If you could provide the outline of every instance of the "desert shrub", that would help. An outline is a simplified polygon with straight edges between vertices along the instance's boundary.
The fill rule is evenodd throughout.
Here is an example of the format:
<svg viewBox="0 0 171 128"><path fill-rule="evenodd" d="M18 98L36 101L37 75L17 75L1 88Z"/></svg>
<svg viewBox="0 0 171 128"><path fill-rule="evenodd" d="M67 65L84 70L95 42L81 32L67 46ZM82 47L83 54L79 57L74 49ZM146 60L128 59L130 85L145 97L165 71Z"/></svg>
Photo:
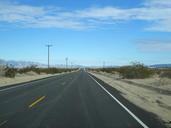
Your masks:
<svg viewBox="0 0 171 128"><path fill-rule="evenodd" d="M6 66L5 71L5 76L7 77L14 78L16 74L17 71L18 70L11 66Z"/></svg>
<svg viewBox="0 0 171 128"><path fill-rule="evenodd" d="M117 72L119 73L121 77L129 79L137 78L144 79L142 78L147 78L151 76L157 72L161 72L160 71L153 69L151 69L145 66L145 65L138 62L133 62L135 63L131 63L133 64L129 66L125 66L114 68L106 68L96 69L96 71L100 71L99 70L104 72L111 73Z"/></svg>
<svg viewBox="0 0 171 128"><path fill-rule="evenodd" d="M40 74L40 72L38 68L37 69L37 65L32 65L30 66L18 69L18 73L26 73L32 71L37 73Z"/></svg>
<svg viewBox="0 0 171 128"><path fill-rule="evenodd" d="M64 72L69 71L67 69L63 69L53 68L39 68L39 72L48 74L52 74Z"/></svg>
<svg viewBox="0 0 171 128"><path fill-rule="evenodd" d="M152 70L158 75L159 75L163 72L161 71L163 70L159 69L156 68Z"/></svg>
<svg viewBox="0 0 171 128"><path fill-rule="evenodd" d="M5 66L4 65L0 65L0 76L4 76L5 74Z"/></svg>
<svg viewBox="0 0 171 128"><path fill-rule="evenodd" d="M160 75L161 78L166 77L167 78L171 78L171 70L165 70L167 71L162 71Z"/></svg>
<svg viewBox="0 0 171 128"><path fill-rule="evenodd" d="M131 79L138 78L140 79L147 78L154 74L154 71L151 69L150 69L147 67L140 63L133 63L133 65L129 66L120 67L119 70L120 75L124 78Z"/></svg>
<svg viewBox="0 0 171 128"><path fill-rule="evenodd" d="M101 69L101 71L109 73L114 73L112 72L117 71L117 68L105 68Z"/></svg>
<svg viewBox="0 0 171 128"><path fill-rule="evenodd" d="M35 65L31 65L33 66L26 67L18 70L19 73L24 73L32 71L37 73L38 74L42 73L51 74L59 73L66 72L70 72L74 70L77 70L75 69L58 68L53 67L49 68L39 68Z"/></svg>
<svg viewBox="0 0 171 128"><path fill-rule="evenodd" d="M148 78L154 74L154 71L153 70L148 68L149 67L144 66L144 64L139 63L135 62L137 63L134 63L130 66L120 67L119 72L123 78L131 79L136 78L141 78L139 79Z"/></svg>

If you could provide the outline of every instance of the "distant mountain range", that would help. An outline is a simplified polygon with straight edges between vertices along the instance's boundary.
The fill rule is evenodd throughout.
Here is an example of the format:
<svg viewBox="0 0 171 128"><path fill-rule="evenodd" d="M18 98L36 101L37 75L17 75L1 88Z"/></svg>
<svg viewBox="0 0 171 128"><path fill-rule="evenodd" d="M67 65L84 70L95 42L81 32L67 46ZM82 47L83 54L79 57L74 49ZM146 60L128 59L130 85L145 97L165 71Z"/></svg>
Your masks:
<svg viewBox="0 0 171 128"><path fill-rule="evenodd" d="M17 68L21 68L26 67L33 65L38 65L36 66L40 67L44 68L48 66L45 64L40 63L36 62L26 61L21 61L7 60L0 59L0 65L9 65L10 66L11 65ZM66 66L67 65L61 64L57 64L55 65L51 65L51 67L65 68ZM72 68L79 68L83 66L77 65L72 65ZM67 67L71 68L71 66L69 66Z"/></svg>
<svg viewBox="0 0 171 128"><path fill-rule="evenodd" d="M39 63L35 62L27 61L18 61L10 60L6 60L0 59L0 65L9 65L10 66L11 65L18 68L25 67L33 65L36 65L40 67L46 67L46 65L44 64Z"/></svg>
<svg viewBox="0 0 171 128"><path fill-rule="evenodd" d="M171 68L171 64L156 64L152 65L146 65L147 67L152 68ZM105 66L105 68L119 68L121 66ZM90 68L101 68L103 67L97 66L93 66Z"/></svg>
<svg viewBox="0 0 171 128"><path fill-rule="evenodd" d="M153 64L155 65L151 65L148 67L155 68L171 68L171 64Z"/></svg>
<svg viewBox="0 0 171 128"><path fill-rule="evenodd" d="M40 63L36 62L26 61L21 61L7 60L0 59L0 65L11 65L18 68L27 67L33 65L37 65L39 67L47 67L47 65L45 64ZM171 64L155 64L153 65L149 65L150 68L171 68ZM51 65L51 67L65 68L66 66L67 65L61 64L57 64L55 65ZM78 65L72 65L72 68L79 68L84 66ZM93 66L90 68L100 68L97 66ZM111 67L120 67L118 66L108 66ZM71 68L71 65L70 65L67 67Z"/></svg>

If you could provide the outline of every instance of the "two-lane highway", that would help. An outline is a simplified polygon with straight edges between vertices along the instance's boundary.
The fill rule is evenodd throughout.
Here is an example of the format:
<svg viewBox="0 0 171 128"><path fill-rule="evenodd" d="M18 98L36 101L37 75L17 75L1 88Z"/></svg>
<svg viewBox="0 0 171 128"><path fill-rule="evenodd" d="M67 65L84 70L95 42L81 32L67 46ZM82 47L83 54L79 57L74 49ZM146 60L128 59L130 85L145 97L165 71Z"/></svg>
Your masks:
<svg viewBox="0 0 171 128"><path fill-rule="evenodd" d="M122 103L117 99L93 77L83 70L80 71L41 80L3 89L0 90L0 128L138 128L159 127L163 127L158 121L154 119L155 122L150 123L140 119L136 113L134 113ZM152 118L151 114L145 114L146 118Z"/></svg>

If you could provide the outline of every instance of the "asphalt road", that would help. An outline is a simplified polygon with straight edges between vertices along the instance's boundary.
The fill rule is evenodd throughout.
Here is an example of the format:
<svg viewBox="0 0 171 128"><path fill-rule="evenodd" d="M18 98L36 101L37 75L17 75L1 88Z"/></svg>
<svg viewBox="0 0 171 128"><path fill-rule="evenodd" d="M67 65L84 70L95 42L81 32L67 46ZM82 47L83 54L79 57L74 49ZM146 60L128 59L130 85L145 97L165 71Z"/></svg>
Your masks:
<svg viewBox="0 0 171 128"><path fill-rule="evenodd" d="M125 100L117 91L112 89L112 88L96 78L90 75L83 70L80 71L45 79L23 84L18 85L10 88L0 89L0 128L144 128L160 128L164 127L161 122L156 119L154 115L144 111Z"/></svg>

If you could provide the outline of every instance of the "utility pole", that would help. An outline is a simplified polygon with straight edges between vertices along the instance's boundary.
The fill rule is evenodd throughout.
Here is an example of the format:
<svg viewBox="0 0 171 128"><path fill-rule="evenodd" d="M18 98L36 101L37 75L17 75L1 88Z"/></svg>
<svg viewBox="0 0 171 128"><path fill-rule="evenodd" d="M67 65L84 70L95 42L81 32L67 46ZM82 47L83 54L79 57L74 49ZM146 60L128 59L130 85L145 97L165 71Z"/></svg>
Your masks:
<svg viewBox="0 0 171 128"><path fill-rule="evenodd" d="M49 64L50 56L50 47L51 47L53 46L49 44L45 46L48 48L48 69L50 66L50 62Z"/></svg>
<svg viewBox="0 0 171 128"><path fill-rule="evenodd" d="M71 62L71 70L73 67L73 62Z"/></svg>
<svg viewBox="0 0 171 128"><path fill-rule="evenodd" d="M103 70L105 68L105 64L106 64L104 60L103 62Z"/></svg>
<svg viewBox="0 0 171 128"><path fill-rule="evenodd" d="M65 58L66 62L66 68L68 68L68 57Z"/></svg>

